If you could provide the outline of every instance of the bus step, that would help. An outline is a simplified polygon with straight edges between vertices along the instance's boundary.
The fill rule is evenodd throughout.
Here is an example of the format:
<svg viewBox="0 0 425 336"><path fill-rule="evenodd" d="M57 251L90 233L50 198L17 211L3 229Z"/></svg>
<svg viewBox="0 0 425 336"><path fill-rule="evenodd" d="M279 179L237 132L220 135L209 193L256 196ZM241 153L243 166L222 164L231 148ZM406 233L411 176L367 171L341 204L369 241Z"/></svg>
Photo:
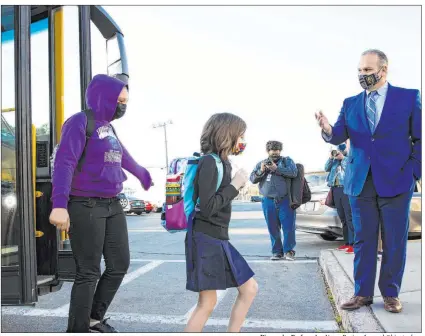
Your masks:
<svg viewBox="0 0 425 336"><path fill-rule="evenodd" d="M38 275L37 278L37 286L43 285L55 280L55 276L53 275Z"/></svg>

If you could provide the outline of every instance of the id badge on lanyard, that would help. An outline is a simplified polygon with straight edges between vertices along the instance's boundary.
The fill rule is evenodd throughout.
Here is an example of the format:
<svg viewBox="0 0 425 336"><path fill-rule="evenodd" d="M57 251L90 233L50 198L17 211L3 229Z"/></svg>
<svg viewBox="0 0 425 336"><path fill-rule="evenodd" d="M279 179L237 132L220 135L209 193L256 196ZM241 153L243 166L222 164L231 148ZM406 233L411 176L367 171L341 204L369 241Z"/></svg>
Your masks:
<svg viewBox="0 0 425 336"><path fill-rule="evenodd" d="M270 182L271 180L272 174L269 173L267 177L267 180L265 181Z"/></svg>

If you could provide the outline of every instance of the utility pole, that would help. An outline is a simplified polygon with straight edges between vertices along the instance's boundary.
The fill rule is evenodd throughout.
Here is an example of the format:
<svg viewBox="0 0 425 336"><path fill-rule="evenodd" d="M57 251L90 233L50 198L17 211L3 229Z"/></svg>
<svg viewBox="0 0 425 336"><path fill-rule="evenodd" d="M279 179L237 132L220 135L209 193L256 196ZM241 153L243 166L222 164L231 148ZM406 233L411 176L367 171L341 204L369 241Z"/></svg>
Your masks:
<svg viewBox="0 0 425 336"><path fill-rule="evenodd" d="M153 128L157 128L162 127L164 128L165 148L166 162L166 169L168 169L169 162L168 161L168 150L167 137L167 133L166 129L167 125L172 124L173 124L172 120L169 120L165 122L161 122L153 124Z"/></svg>

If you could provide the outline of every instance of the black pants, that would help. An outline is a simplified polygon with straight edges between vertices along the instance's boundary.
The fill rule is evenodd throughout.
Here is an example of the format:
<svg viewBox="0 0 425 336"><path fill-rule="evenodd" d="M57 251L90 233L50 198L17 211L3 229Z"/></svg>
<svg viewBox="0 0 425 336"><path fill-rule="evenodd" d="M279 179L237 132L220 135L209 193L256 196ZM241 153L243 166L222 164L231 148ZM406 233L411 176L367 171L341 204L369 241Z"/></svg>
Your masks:
<svg viewBox="0 0 425 336"><path fill-rule="evenodd" d="M71 197L68 207L70 218L70 227L69 234L74 258L76 265L76 277L72 289L67 332L88 332L90 318L97 320L102 320L122 281L129 267L130 258L126 218L118 199L106 199ZM105 259L106 269L100 278L100 266L102 253Z"/></svg>
<svg viewBox="0 0 425 336"><path fill-rule="evenodd" d="M343 226L343 235L346 245L354 245L354 228L352 220L352 213L350 204L348 196L343 192L344 188L342 187L332 187L333 196L338 215L340 219Z"/></svg>

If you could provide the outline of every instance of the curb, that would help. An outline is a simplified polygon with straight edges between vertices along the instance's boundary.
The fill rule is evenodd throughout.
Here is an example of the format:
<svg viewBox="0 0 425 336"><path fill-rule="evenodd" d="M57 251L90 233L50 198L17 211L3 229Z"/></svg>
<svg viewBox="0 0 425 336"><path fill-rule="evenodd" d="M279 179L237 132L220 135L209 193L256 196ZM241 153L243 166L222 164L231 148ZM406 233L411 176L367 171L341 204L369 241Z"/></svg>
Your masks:
<svg viewBox="0 0 425 336"><path fill-rule="evenodd" d="M354 311L348 311L340 309L340 305L351 298L354 293L354 286L351 280L347 275L345 271L339 263L333 252L334 251L326 250L321 252L319 260L319 263L325 275L326 280L332 293L338 313L341 317L343 327L346 332L361 333L382 333L386 332L374 315L372 309L369 307L363 307Z"/></svg>

